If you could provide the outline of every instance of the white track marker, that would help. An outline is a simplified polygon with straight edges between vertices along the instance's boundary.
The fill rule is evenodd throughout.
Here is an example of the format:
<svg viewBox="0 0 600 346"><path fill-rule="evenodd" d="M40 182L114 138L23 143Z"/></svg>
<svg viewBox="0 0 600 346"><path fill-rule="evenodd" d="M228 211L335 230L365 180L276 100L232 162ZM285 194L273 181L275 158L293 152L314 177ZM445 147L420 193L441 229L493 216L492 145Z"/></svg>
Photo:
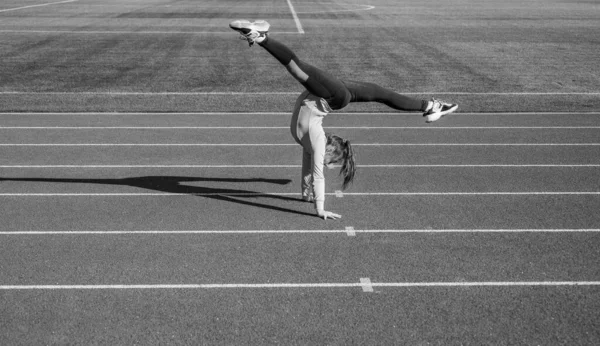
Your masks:
<svg viewBox="0 0 600 346"><path fill-rule="evenodd" d="M14 11L24 9L37 7L46 6L57 4L69 3L78 1L80 0L68 0L64 1L50 3L47 3L35 5L25 6L16 8L12 8L8 9L0 10L0 13L5 12Z"/></svg>
<svg viewBox="0 0 600 346"><path fill-rule="evenodd" d="M39 169L50 168L85 168L94 169L117 168L240 168L244 169L249 168L300 168L302 165L286 165L280 164L282 165L0 165L0 168L30 168L34 169L41 168Z"/></svg>
<svg viewBox="0 0 600 346"><path fill-rule="evenodd" d="M241 96L272 95L299 95L299 92L218 92L143 92L124 92L114 91L101 92L103 91L95 92L38 92L16 91L5 91L0 93L0 95L39 95L62 96L142 96L187 96L212 95L217 96L221 95L234 96L236 95ZM214 114L209 112L206 114Z"/></svg>
<svg viewBox="0 0 600 346"><path fill-rule="evenodd" d="M290 112L158 112L154 113L144 112L20 112L16 113L8 112L0 112L0 116L13 116L18 115L18 117L39 115L43 116L62 115L71 115L80 116L84 115L109 116L149 115L158 116L174 116L195 115L193 116L204 115L237 116L272 115L280 115L289 116ZM510 116L514 115L523 116L556 115L572 115L599 116L600 112L576 112L564 111L562 112L473 112L455 113L456 115L495 116ZM335 115L359 115L382 116L398 116L400 113L382 112L340 112ZM30 94L36 95L44 93L21 92L0 92L0 95L5 94ZM238 93L251 95L262 94L274 94L272 93ZM68 94L69 93L59 92L61 93L49 93L53 95ZM95 92L91 92L87 94L95 95L100 94ZM290 94L299 95L298 91ZM205 93L192 93L195 94L207 94ZM75 95L80 93L70 93ZM233 93L226 93L230 95ZM281 94L287 94L282 92Z"/></svg>
<svg viewBox="0 0 600 346"><path fill-rule="evenodd" d="M0 95L9 94L36 95L96 95L113 96L130 95L165 96L170 95L174 96L191 95L299 95L301 92L238 92L232 91L200 92L128 92L124 91L104 92L53 92L3 91ZM406 95L456 95L479 96L580 96L600 96L600 92L478 92L406 92L398 91L398 93ZM88 33L93 34L108 33L121 34L171 34L231 34L231 32L181 32L157 31L153 32L103 31L37 31L7 30L0 30L0 33L8 33L12 32L19 33L23 32L40 33ZM277 34L305 34L298 20L299 32L277 32ZM550 113L580 113L576 112L524 112L527 113L543 114ZM491 114L505 113L512 114L518 114L518 112L492 112ZM582 114L589 113L598 113L596 112L582 112ZM477 114L489 114L484 111ZM457 114L471 114L469 113L454 113Z"/></svg>
<svg viewBox="0 0 600 346"><path fill-rule="evenodd" d="M0 197L125 197L165 197L188 196L204 196L208 197L213 196L297 196L301 194L297 193L276 193L266 192L262 193L258 192L240 193L167 193L162 193L0 193ZM543 196L566 195L600 195L600 191L584 192L556 191L558 192L383 192L361 193L345 193L345 196ZM336 195L333 193L326 193L327 196Z"/></svg>
<svg viewBox="0 0 600 346"><path fill-rule="evenodd" d="M139 290L144 289L215 289L238 288L242 289L259 288L337 288L360 287L361 283L264 283L262 284L165 284L143 285L0 285L0 290L95 290L118 289L135 289Z"/></svg>
<svg viewBox="0 0 600 346"><path fill-rule="evenodd" d="M462 95L485 96L489 95L506 96L528 96L532 95L537 96L539 95L544 96L567 95L580 95L599 96L600 92L441 92L433 93L425 92L424 94L432 94L455 95Z"/></svg>
<svg viewBox="0 0 600 346"><path fill-rule="evenodd" d="M244 168L300 168L302 165L286 165L283 164L279 165L0 165L0 168L37 169L61 169L82 168L91 169L124 168ZM425 164L417 164L413 165L407 164L400 164L398 165L390 164L384 165L357 165L358 168L599 168L600 164L507 164L489 164L473 165L469 164L465 165ZM340 167L335 164L334 167Z"/></svg>
<svg viewBox="0 0 600 346"><path fill-rule="evenodd" d="M336 190L334 193L337 198L342 198L343 196L343 192L340 190Z"/></svg>
<svg viewBox="0 0 600 346"><path fill-rule="evenodd" d="M287 2L293 17L297 27L298 31L298 33L303 34L305 33L302 27L302 25L298 17L293 5L292 6L291 0L287 0Z"/></svg>
<svg viewBox="0 0 600 346"><path fill-rule="evenodd" d="M374 291L373 288L371 281L369 278L360 278L361 287L363 291L364 292L371 293Z"/></svg>
<svg viewBox="0 0 600 346"><path fill-rule="evenodd" d="M512 287L519 286L523 287L538 286L600 286L600 281L534 281L530 282L426 282L404 283L372 283L372 287L451 287Z"/></svg>
<svg viewBox="0 0 600 346"><path fill-rule="evenodd" d="M345 230L348 236L356 236L356 231L355 233L354 227L346 227Z"/></svg>
<svg viewBox="0 0 600 346"><path fill-rule="evenodd" d="M269 129L270 130L289 130L289 126L0 126L0 130L237 130L241 129L246 130L250 129L255 130ZM558 130L591 129L600 129L600 126L527 126L525 127L497 126L492 127L488 126L481 126L461 127L457 126L445 127L441 126L437 127L403 126L328 126L328 129L372 130L487 130L491 129L498 130L520 130L524 129L531 130L541 129L545 130L552 129Z"/></svg>
<svg viewBox="0 0 600 346"><path fill-rule="evenodd" d="M345 230L142 230L92 231L94 230L80 231L0 231L0 235L10 236L57 235L65 235L69 236L84 235L101 235L105 236L126 235L164 235L168 236L189 235L218 234L222 235L241 234L338 234L344 233L349 236L355 236L357 232L364 233L386 233L393 234L416 233L421 234L434 233L478 233L482 234L493 233L600 233L600 229L378 229L370 229L357 231L352 227L346 227Z"/></svg>
<svg viewBox="0 0 600 346"><path fill-rule="evenodd" d="M95 147L166 147L240 147L259 146L264 147L287 146L298 146L294 143L0 143L0 147ZM600 143L357 143L352 146L367 146L371 147L396 146L600 146Z"/></svg>
<svg viewBox="0 0 600 346"><path fill-rule="evenodd" d="M549 281L491 282L408 282L386 283L377 283L371 282L369 278L361 278L359 283L269 283L247 284L160 284L104 285L0 285L0 290L124 290L165 289L274 289L297 288L353 288L358 287L362 288L363 292L373 292L374 287L406 288L415 287L420 288L439 287L443 288L456 287L532 287L541 286L550 287L573 286L600 286L600 281Z"/></svg>
<svg viewBox="0 0 600 346"><path fill-rule="evenodd" d="M101 34L114 35L126 34L135 35L160 35L162 34L167 35L178 34L201 35L231 35L233 32L204 31L109 31L102 31L92 30L88 31L68 30L0 30L0 33L13 34L92 34L97 35ZM276 31L276 35L289 34L297 35L298 31L292 32L282 32ZM45 91L40 93L46 93Z"/></svg>

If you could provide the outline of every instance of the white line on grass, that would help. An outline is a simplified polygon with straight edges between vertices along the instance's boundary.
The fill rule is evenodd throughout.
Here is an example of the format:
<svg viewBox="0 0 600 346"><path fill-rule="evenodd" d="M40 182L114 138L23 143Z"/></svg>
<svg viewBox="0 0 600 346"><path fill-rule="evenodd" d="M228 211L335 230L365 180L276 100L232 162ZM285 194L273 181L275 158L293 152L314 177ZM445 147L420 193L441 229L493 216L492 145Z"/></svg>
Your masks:
<svg viewBox="0 0 600 346"><path fill-rule="evenodd" d="M68 0L64 1L48 3L33 5L26 6L14 8L0 10L0 13L5 12L13 11L30 8L46 6L57 4L68 3L79 1L80 0Z"/></svg>
<svg viewBox="0 0 600 346"><path fill-rule="evenodd" d="M479 233L483 234L490 233L599 233L600 229L375 229L357 230L352 227L346 227L346 230L136 230L92 231L91 230L71 231L0 231L0 235L10 235L14 236L31 235L158 235L221 234L225 235L230 234L343 234L355 236L360 233L390 233L392 234L399 233Z"/></svg>
<svg viewBox="0 0 600 346"><path fill-rule="evenodd" d="M279 165L0 165L0 168L39 169L54 168L88 168L93 169L116 168L240 168L244 169L249 168L300 168L302 165L286 165L283 164ZM595 168L600 167L600 164L478 164L456 164L452 165L448 164L387 164L383 165L357 165L358 168ZM333 167L340 167L338 164Z"/></svg>
<svg viewBox="0 0 600 346"><path fill-rule="evenodd" d="M298 146L294 143L1 143L0 147L126 147L217 147L255 147ZM385 146L600 146L600 143L354 143L353 146L374 146L378 147Z"/></svg>
<svg viewBox="0 0 600 346"><path fill-rule="evenodd" d="M299 193L275 193L271 192L217 193L177 193L157 192L155 193L0 193L0 197L125 197L163 197L186 196L230 196L234 197L271 196L299 196ZM567 195L600 195L600 191L555 191L551 192L366 192L344 193L344 197L351 196L523 196L544 196ZM329 196L336 196L336 193L325 193Z"/></svg>
<svg viewBox="0 0 600 346"><path fill-rule="evenodd" d="M300 14L316 14L331 13L352 12L367 11L371 10L375 8L375 6L367 5L355 4L355 6L362 6L363 8L346 9L336 10L330 10L310 11L300 11L296 13Z"/></svg>
<svg viewBox="0 0 600 346"><path fill-rule="evenodd" d="M292 6L291 0L287 0L287 2L293 17L297 27L298 31L298 33L303 34L305 33L302 27L302 25L298 17L293 5Z"/></svg>
<svg viewBox="0 0 600 346"><path fill-rule="evenodd" d="M364 290L366 286L370 288L379 287L397 288L418 287L422 288L433 287L524 287L546 286L548 287L571 286L600 286L600 281L534 281L474 282L406 282L384 283L373 282L366 278L361 278L361 282L347 283L273 283L239 284L148 284L128 285L124 284L114 285L0 285L0 290L121 290L128 289L132 290L153 289L264 289L307 288L361 288Z"/></svg>

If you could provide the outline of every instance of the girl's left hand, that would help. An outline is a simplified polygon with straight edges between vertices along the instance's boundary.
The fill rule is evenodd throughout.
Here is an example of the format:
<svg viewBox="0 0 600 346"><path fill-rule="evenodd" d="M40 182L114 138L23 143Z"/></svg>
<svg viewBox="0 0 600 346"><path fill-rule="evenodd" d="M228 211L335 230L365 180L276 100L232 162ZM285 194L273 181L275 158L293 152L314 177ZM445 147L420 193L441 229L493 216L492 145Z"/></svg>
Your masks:
<svg viewBox="0 0 600 346"><path fill-rule="evenodd" d="M326 220L329 218L334 220L337 219L341 218L341 215L331 212L323 210L318 210L317 212L319 216L325 220Z"/></svg>

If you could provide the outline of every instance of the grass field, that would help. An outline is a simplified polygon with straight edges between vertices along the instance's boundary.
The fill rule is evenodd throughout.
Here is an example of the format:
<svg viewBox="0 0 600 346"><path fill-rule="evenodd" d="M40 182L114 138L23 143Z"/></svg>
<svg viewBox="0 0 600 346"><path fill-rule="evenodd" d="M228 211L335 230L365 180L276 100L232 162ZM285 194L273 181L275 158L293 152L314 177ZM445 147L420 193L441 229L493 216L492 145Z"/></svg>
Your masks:
<svg viewBox="0 0 600 346"><path fill-rule="evenodd" d="M296 0L105 0L5 0L0 5L0 345L228 345L297 344L320 345L600 345L600 161L600 2L537 0L528 1ZM358 181L342 193L336 170L327 172L327 208L344 216L339 220L321 220L299 196L301 151L289 134L289 113L302 87L266 52L239 40L227 24L234 19L266 19L272 24L270 34L289 45L301 58L344 79L370 81L414 97L438 97L460 104L459 112L428 125L419 114L397 113L377 104L354 104L325 118L325 128L353 141L358 156Z"/></svg>

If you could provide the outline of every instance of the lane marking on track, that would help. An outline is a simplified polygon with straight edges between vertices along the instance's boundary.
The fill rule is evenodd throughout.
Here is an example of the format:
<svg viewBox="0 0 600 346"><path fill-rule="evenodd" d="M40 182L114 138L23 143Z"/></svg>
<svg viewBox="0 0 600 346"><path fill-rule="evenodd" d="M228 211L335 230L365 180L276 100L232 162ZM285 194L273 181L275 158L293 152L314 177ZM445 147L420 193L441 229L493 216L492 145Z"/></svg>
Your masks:
<svg viewBox="0 0 600 346"><path fill-rule="evenodd" d="M108 168L244 168L300 168L302 165L288 165L280 164L278 165L0 165L0 168L38 169L57 168L63 169L68 168L103 169ZM449 164L387 164L383 165L357 165L357 168L599 168L600 164L466 164L462 165L458 164L453 165ZM339 168L339 165L333 165L334 168Z"/></svg>
<svg viewBox="0 0 600 346"><path fill-rule="evenodd" d="M101 235L105 236L122 235L166 235L171 236L186 235L201 235L205 234L212 235L261 234L345 234L349 236L356 236L356 233L391 234L406 234L415 233L419 234L454 233L477 233L481 234L494 233L599 233L600 229L377 229L355 230L354 227L347 227L343 230L115 230L109 231L95 230L65 231L0 231L0 235L17 236L46 235L65 235L69 236L82 235Z"/></svg>
<svg viewBox="0 0 600 346"><path fill-rule="evenodd" d="M120 130L188 130L204 129L211 130L242 130L282 129L289 130L289 126L0 126L0 130L101 130ZM582 129L600 129L600 126L472 126L468 127L454 126L445 127L441 126L432 127L410 126L327 126L328 129L384 130L480 130L484 129L513 130L518 130L525 129L529 130L542 129L546 130L551 129L561 130Z"/></svg>
<svg viewBox="0 0 600 346"><path fill-rule="evenodd" d="M393 282L385 283L373 282L368 278L361 278L360 282L348 283L267 283L245 284L135 284L128 285L126 284L108 285L0 285L0 290L119 290L132 289L136 290L151 289L229 289L233 288L240 289L262 289L287 288L362 288L364 292L372 292L374 287L402 288L416 287L420 288L437 287L526 287L544 286L549 287L574 286L600 286L600 281L514 281L452 282Z"/></svg>
<svg viewBox="0 0 600 346"><path fill-rule="evenodd" d="M286 92L278 91L248 92L226 91L208 91L186 92L154 92L132 91L90 91L72 92L50 91L30 92L32 91L1 91L0 95L5 94L21 94L25 95L29 94L64 95L112 95L116 96L127 95L166 96L171 95L175 96L190 95L236 95L240 96L249 95L300 95L302 92ZM406 92L398 91L399 94L408 95L455 95L478 96L572 96L600 96L600 92L499 92ZM161 34L177 33L200 34L235 34L232 32L172 32L167 31L163 32L159 31L153 32L103 31L39 31L37 32L84 33L129 33L134 34L138 33ZM37 31L5 30L0 30L0 32L10 33L11 32L35 32ZM301 32L279 32L277 34L298 34Z"/></svg>
<svg viewBox="0 0 600 346"><path fill-rule="evenodd" d="M70 3L75 2L80 0L67 0L65 1L64 1L48 3L33 5L26 6L14 8L0 10L0 13L25 9L37 7L47 6L57 4Z"/></svg>
<svg viewBox="0 0 600 346"><path fill-rule="evenodd" d="M205 31L115 31L107 31L91 30L87 31L75 30L0 30L0 33L13 34L90 34L130 34L134 35L141 34L139 35L150 34L162 34L166 35L173 34L191 34L208 35L212 34L223 35L230 35L235 34L235 32ZM291 34L298 35L298 31L290 32L283 32L274 32L278 35L283 34ZM173 94L175 95L184 93L155 93L158 94ZM17 93L24 94L30 92L4 92L7 93ZM140 94L154 94L152 93L137 93ZM108 92L104 94L115 94ZM123 95L127 93L120 93ZM1 91L0 94L4 94ZM46 93L45 91L40 93Z"/></svg>
<svg viewBox="0 0 600 346"><path fill-rule="evenodd" d="M163 193L0 193L0 197L122 197L126 196L131 197L164 197L187 196L250 196L264 197L273 196L300 196L300 193L276 193L266 192L262 193L258 192L238 193L168 193ZM345 193L344 196L517 196L521 195L532 196L540 195L543 196L566 195L600 195L599 191L586 192L582 191L578 192L560 191L555 192L380 192L358 193ZM327 193L324 195L335 196L335 193Z"/></svg>
<svg viewBox="0 0 600 346"><path fill-rule="evenodd" d="M293 143L0 143L1 147L95 147L151 147L220 147L239 147L260 146L264 147L287 146L296 146L299 144ZM600 143L354 143L353 146L449 146L600 146Z"/></svg>
<svg viewBox="0 0 600 346"><path fill-rule="evenodd" d="M85 115L106 116L121 116L142 115L146 116L150 115L161 116L180 116L191 115L195 116L204 115L239 116L272 115L290 115L291 111L286 112L0 112L0 116L36 116L41 115L46 116L57 115L61 116L68 115L87 116ZM594 115L600 115L600 112L580 112L565 111L561 112L463 112L458 112L453 114L458 115L475 115L479 116L502 115ZM405 115L414 115L419 113L385 112L334 112L335 115L366 115L370 116L385 115L385 116L392 115L396 116ZM10 94L15 92L0 92L0 95L4 93ZM65 94L63 93L53 93L56 94Z"/></svg>
<svg viewBox="0 0 600 346"><path fill-rule="evenodd" d="M363 291L363 292L370 293L374 292L373 285L370 279L368 278L360 278L361 287Z"/></svg>

